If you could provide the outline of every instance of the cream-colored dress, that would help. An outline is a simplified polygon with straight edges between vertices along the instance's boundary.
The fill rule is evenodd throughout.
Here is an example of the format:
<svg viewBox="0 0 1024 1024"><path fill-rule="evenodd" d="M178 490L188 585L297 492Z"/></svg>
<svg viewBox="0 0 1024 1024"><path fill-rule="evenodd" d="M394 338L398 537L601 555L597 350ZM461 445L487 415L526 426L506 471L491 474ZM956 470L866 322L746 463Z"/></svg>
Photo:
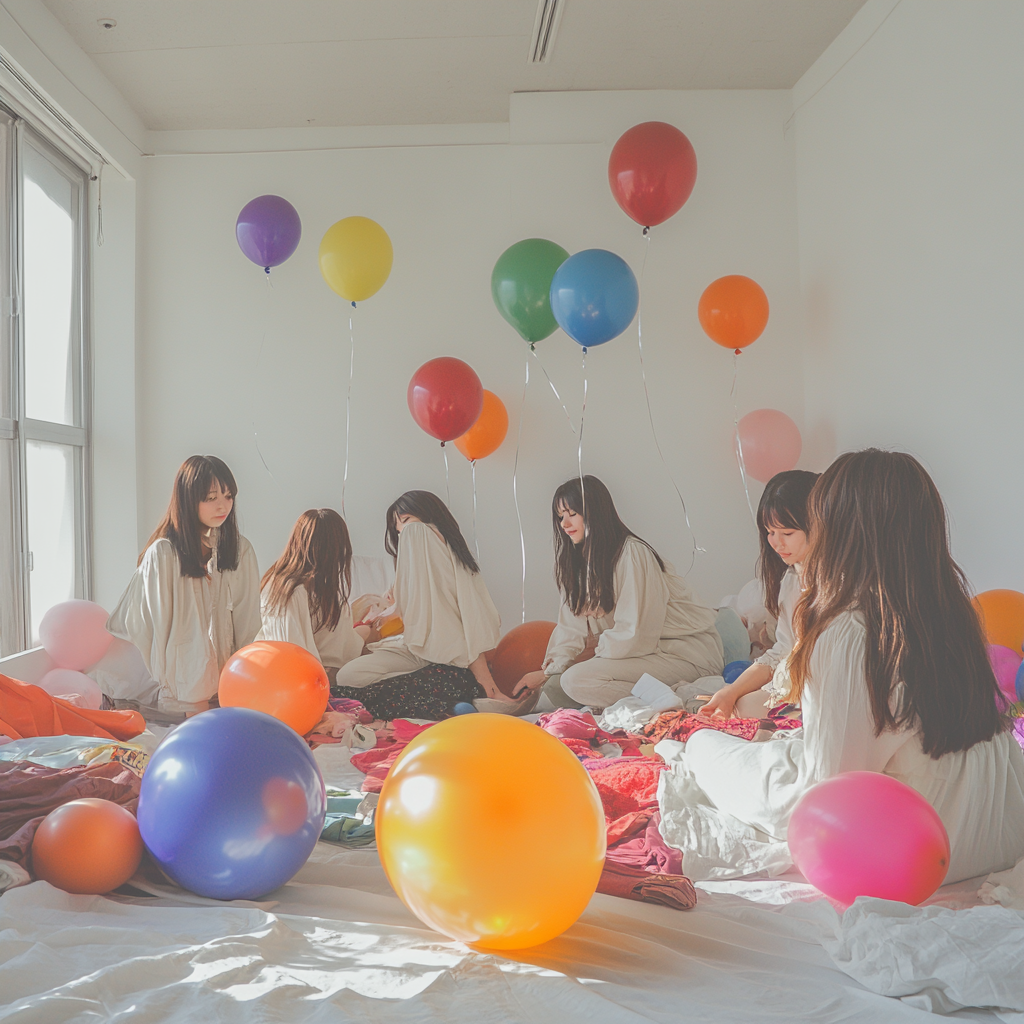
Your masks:
<svg viewBox="0 0 1024 1024"><path fill-rule="evenodd" d="M615 606L606 616L575 616L564 601L559 609L559 619L548 645L543 668L549 676L561 674L560 684L563 691L578 703L605 708L629 693L642 674L649 673L670 687L723 671L723 645L714 624L715 613L700 603L668 562L663 572L651 548L635 537L627 537L614 570ZM576 665L571 664L585 648L588 634L598 635L594 658Z"/></svg>
<svg viewBox="0 0 1024 1024"><path fill-rule="evenodd" d="M207 578L183 577L178 556L170 541L161 537L149 547L106 625L114 636L130 642L139 651L148 679L131 678L132 673L124 669L123 651L102 660L93 673L102 690L110 697L132 697L151 704L159 700L174 700L188 703L205 701L217 692L220 670L233 652L252 642L261 628L258 566L254 550L246 538L239 536L238 568L221 572L217 567L217 529L211 536L213 549Z"/></svg>
<svg viewBox="0 0 1024 1024"><path fill-rule="evenodd" d="M314 632L307 593L304 586L298 585L283 608L272 611L267 606L268 587L264 588L261 597L262 628L255 639L291 642L302 647L317 658L325 668L339 668L361 655L364 641L354 630L351 609L347 602L342 606L340 619L334 630L323 628Z"/></svg>
<svg viewBox="0 0 1024 1024"><path fill-rule="evenodd" d="M914 788L931 803L944 823L952 846L947 883L1011 867L1024 853L1024 756L1013 735L1005 732L970 748L934 759L923 752L918 729L876 734L865 673L866 632L861 614L846 611L825 629L813 649L809 677L802 694L803 729L777 733L767 742L752 743L709 729L696 732L685 745L663 740L656 748L671 765L660 781L661 832L667 841L684 852L683 871L694 880L738 877L755 872L782 873L792 865L786 840L789 817L798 799L817 782L847 771L883 772Z"/></svg>
<svg viewBox="0 0 1024 1024"><path fill-rule="evenodd" d="M481 575L472 573L456 558L445 542L430 525L410 521L400 533L394 592L396 609L403 621L404 633L373 644L369 654L348 663L339 670L337 681L338 686L364 687L390 677L415 671L429 664L445 664L467 668L483 653L496 647L500 634L500 619Z"/></svg>

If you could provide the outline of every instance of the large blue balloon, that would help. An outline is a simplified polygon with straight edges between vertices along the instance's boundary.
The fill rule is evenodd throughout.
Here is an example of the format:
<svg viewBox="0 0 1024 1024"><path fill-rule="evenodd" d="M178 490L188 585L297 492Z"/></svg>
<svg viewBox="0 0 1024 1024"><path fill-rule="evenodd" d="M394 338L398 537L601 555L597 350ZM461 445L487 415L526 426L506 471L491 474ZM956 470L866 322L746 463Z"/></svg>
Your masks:
<svg viewBox="0 0 1024 1024"><path fill-rule="evenodd" d="M265 895L287 882L307 860L322 831L327 803L322 775L307 744L289 727L267 714L243 708L218 708L193 717L169 733L151 757L142 781L137 814L142 839L161 868L178 884L202 896L223 899L252 899Z"/></svg>
<svg viewBox="0 0 1024 1024"><path fill-rule="evenodd" d="M621 334L631 323L637 311L639 300L639 289L635 276L626 262L616 254L602 249L588 249L570 256L556 271L551 285L550 305L558 325L581 346L590 347L606 343Z"/></svg>

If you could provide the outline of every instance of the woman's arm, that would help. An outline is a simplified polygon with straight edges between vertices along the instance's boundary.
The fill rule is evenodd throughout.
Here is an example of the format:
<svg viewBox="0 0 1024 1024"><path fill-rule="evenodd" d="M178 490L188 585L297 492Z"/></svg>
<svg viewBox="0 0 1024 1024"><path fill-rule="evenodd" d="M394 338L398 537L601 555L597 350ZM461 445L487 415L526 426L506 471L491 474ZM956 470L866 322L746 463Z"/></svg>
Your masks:
<svg viewBox="0 0 1024 1024"><path fill-rule="evenodd" d="M723 718L733 717L736 702L743 696L761 689L773 677L773 670L764 664L754 663L741 673L733 683L720 688L704 706L699 709L700 714Z"/></svg>
<svg viewBox="0 0 1024 1024"><path fill-rule="evenodd" d="M564 600L560 604L557 624L548 642L542 667L546 677L564 672L585 649L588 632L586 618L582 616L575 616Z"/></svg>
<svg viewBox="0 0 1024 1024"><path fill-rule="evenodd" d="M469 667L476 680L486 692L487 697L504 701L513 702L511 698L502 693L494 681L487 664L485 656L481 653Z"/></svg>

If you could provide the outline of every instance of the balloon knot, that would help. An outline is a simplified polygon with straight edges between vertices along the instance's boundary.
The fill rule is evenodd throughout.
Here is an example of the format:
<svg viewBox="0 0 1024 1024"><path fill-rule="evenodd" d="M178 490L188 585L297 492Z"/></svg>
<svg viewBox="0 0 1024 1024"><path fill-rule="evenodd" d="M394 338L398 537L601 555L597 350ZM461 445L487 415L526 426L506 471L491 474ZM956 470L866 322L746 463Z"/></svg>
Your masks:
<svg viewBox="0 0 1024 1024"><path fill-rule="evenodd" d="M740 348L736 348L734 354L738 356L738 355L742 354L742 350Z"/></svg>
<svg viewBox="0 0 1024 1024"><path fill-rule="evenodd" d="M645 226L642 231L643 236L648 236L650 231L650 226Z"/></svg>
<svg viewBox="0 0 1024 1024"><path fill-rule="evenodd" d="M353 308L356 308L356 302L352 300L351 304Z"/></svg>
<svg viewBox="0 0 1024 1024"><path fill-rule="evenodd" d="M586 345L585 347L585 344L582 348L582 353L584 356L586 355L588 350Z"/></svg>
<svg viewBox="0 0 1024 1024"><path fill-rule="evenodd" d="M272 269L268 266L264 268L266 274L270 276L271 270Z"/></svg>
<svg viewBox="0 0 1024 1024"><path fill-rule="evenodd" d="M535 352L535 343L531 342L530 341L529 346L531 352Z"/></svg>
<svg viewBox="0 0 1024 1024"><path fill-rule="evenodd" d="M445 447L446 442L442 440L439 445L443 448Z"/></svg>

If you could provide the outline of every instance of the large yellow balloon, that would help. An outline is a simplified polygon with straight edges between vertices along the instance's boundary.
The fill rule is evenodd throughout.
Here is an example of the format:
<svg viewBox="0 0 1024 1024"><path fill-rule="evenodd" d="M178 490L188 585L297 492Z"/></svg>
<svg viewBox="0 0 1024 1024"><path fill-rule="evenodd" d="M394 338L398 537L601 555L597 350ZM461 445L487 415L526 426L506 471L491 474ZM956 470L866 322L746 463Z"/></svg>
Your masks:
<svg viewBox="0 0 1024 1024"><path fill-rule="evenodd" d="M539 727L511 716L481 713L458 716L439 723L415 738L396 760L381 791L376 818L376 835L380 856L391 885L410 910L431 927L455 939L489 949L519 949L543 943L562 933L578 919L595 891L604 863L606 826L600 797L586 770L566 746Z"/></svg>
<svg viewBox="0 0 1024 1024"><path fill-rule="evenodd" d="M393 248L389 236L381 226L369 218L353 216L338 221L327 230L321 241L319 251L319 263L322 274L328 285L344 299L354 302L363 301L376 293L388 279L393 263Z"/></svg>

